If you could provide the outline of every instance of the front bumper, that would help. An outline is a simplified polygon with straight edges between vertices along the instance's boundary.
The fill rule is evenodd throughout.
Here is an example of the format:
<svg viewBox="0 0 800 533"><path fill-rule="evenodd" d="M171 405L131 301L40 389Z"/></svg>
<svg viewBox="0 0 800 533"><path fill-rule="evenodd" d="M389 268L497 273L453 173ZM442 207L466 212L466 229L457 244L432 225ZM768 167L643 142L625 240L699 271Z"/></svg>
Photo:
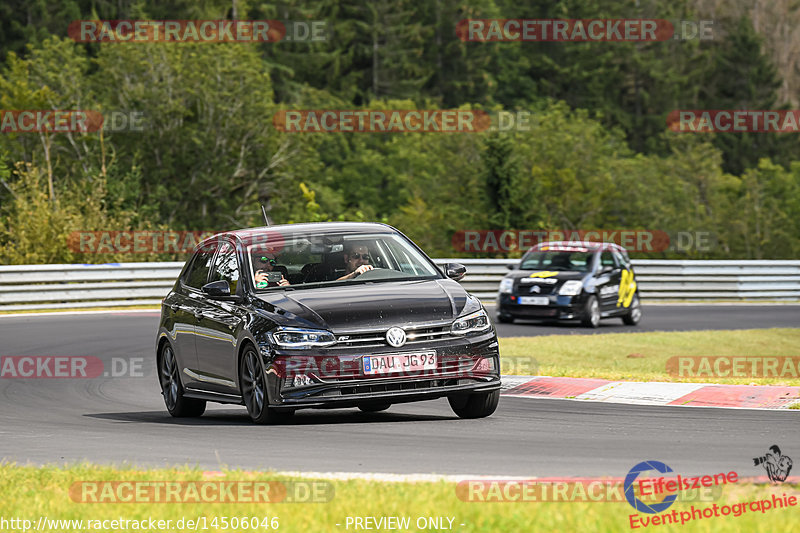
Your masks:
<svg viewBox="0 0 800 533"><path fill-rule="evenodd" d="M494 330L476 338L451 339L400 349L387 347L362 349L336 349L320 350L314 354L291 351L273 352L265 356L268 390L271 408L329 408L350 407L369 402L399 403L433 399L457 393L489 392L500 388L499 346ZM415 372L375 375L364 375L361 358L365 355L397 354L400 350L410 353L436 352L438 368ZM294 387L294 377L300 375L312 382Z"/></svg>
<svg viewBox="0 0 800 533"><path fill-rule="evenodd" d="M492 377L470 378L406 379L370 380L350 383L345 386L338 384L328 384L303 390L295 390L291 392L285 392L280 403L273 406L301 408L335 408L354 407L360 404L379 401L393 404L435 399L457 393L489 392L501 388L500 375Z"/></svg>
<svg viewBox="0 0 800 533"><path fill-rule="evenodd" d="M586 302L584 295L571 296L553 295L546 296L549 300L548 305L524 305L518 303L519 295L509 294L501 294L498 300L497 313L503 317L525 319L577 320L581 318Z"/></svg>

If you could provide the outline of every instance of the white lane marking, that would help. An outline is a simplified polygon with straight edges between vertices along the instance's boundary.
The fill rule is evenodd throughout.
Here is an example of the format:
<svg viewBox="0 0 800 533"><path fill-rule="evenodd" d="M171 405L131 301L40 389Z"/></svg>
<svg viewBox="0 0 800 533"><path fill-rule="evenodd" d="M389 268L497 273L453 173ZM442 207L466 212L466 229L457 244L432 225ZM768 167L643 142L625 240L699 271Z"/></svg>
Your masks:
<svg viewBox="0 0 800 533"><path fill-rule="evenodd" d="M545 399L554 400L585 401L636 405L667 406L672 402L688 394L708 386L718 386L718 384L708 383L636 382L612 382L571 398L562 398L531 394L510 394L506 392L520 383L541 379L546 382L545 376L532 377L514 376L502 376L503 385L501 395L506 398ZM791 402L779 407L758 407L731 405L670 405L670 407L684 407L718 409L743 409L750 410L783 411L790 410Z"/></svg>
<svg viewBox="0 0 800 533"><path fill-rule="evenodd" d="M94 315L101 314L105 315L110 314L148 313L155 314L160 314L160 308L152 308L150 309L109 310L75 311L60 311L37 312L18 313L0 314L0 319L5 318L33 317L48 316Z"/></svg>
<svg viewBox="0 0 800 533"><path fill-rule="evenodd" d="M505 375L501 375L501 383L502 381L501 391L504 391L512 389L518 386L529 382L543 376L521 376L513 375L509 376Z"/></svg>
<svg viewBox="0 0 800 533"><path fill-rule="evenodd" d="M777 411L791 411L788 405L777 407L752 407L730 406L714 405L716 406L690 404L682 405L641 404L647 406L668 407L698 409L732 409L745 410L768 411L774 412ZM539 400L577 402L579 401L610 404L617 403L629 405L636 405L639 403L634 401L626 402L618 402L613 399L607 400L589 400L591 399L578 400L575 398L565 398L536 396L517 394L500 394L504 398L520 398L530 400Z"/></svg>
<svg viewBox="0 0 800 533"><path fill-rule="evenodd" d="M498 479L509 480L531 480L537 478L533 476L467 475L462 474L456 475L422 474L424 473L403 474L360 472L312 472L290 471L276 471L269 474L279 476L296 477L316 479L343 480L362 480L401 483L409 482L436 483L441 481L458 482L466 480L494 480ZM207 471L203 473L204 477L225 477L225 473L220 471ZM256 474L263 474L263 472L252 472Z"/></svg>
<svg viewBox="0 0 800 533"><path fill-rule="evenodd" d="M622 382L616 381L576 396L576 400L607 401L618 403L631 403L641 405L665 405L705 386L707 384L652 382Z"/></svg>

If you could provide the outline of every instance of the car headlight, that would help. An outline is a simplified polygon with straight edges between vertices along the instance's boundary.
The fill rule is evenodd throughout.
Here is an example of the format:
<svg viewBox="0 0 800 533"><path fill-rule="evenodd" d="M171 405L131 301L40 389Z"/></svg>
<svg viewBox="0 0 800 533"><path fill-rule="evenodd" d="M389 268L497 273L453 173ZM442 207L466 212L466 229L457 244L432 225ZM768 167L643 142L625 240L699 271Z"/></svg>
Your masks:
<svg viewBox="0 0 800 533"><path fill-rule="evenodd" d="M513 279L509 278L503 278L500 283L499 288L499 293L509 293L513 292Z"/></svg>
<svg viewBox="0 0 800 533"><path fill-rule="evenodd" d="M487 313L483 309L458 319L454 321L451 327L451 333L458 335L464 335L469 333L480 332L488 330L491 326Z"/></svg>
<svg viewBox="0 0 800 533"><path fill-rule="evenodd" d="M281 348L296 349L308 349L318 347L325 347L330 346L336 343L336 339L332 332L324 330L296 328L280 328L271 334L274 343Z"/></svg>
<svg viewBox="0 0 800 533"><path fill-rule="evenodd" d="M559 295L574 296L578 295L582 291L583 285L581 281L577 280L569 280L564 283L561 287L558 292Z"/></svg>

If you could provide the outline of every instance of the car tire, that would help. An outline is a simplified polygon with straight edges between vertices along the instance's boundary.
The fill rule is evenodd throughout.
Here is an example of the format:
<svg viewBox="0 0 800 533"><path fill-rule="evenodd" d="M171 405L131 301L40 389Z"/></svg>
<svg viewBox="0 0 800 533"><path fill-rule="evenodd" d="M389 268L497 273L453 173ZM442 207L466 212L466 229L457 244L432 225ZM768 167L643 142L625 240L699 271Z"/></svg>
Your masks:
<svg viewBox="0 0 800 533"><path fill-rule="evenodd" d="M170 415L177 418L198 417L202 415L206 408L206 401L185 397L184 389L180 380L180 374L172 346L166 342L161 349L158 358L158 367L159 381L165 405Z"/></svg>
<svg viewBox="0 0 800 533"><path fill-rule="evenodd" d="M487 417L494 413L498 405L500 392L498 389L487 393L479 393L456 395L449 396L448 400L452 409L457 416L464 419L473 419Z"/></svg>
<svg viewBox="0 0 800 533"><path fill-rule="evenodd" d="M392 405L389 403L373 403L369 404L362 404L357 406L361 411L369 413L384 411L388 409Z"/></svg>
<svg viewBox="0 0 800 533"><path fill-rule="evenodd" d="M627 314L623 315L622 320L624 324L634 326L638 324L641 319L642 314L638 294L635 294L633 298L631 303L629 312Z"/></svg>
<svg viewBox="0 0 800 533"><path fill-rule="evenodd" d="M595 328L599 326L601 316L600 311L599 303L596 296L592 295L587 301L581 321L582 325L586 327Z"/></svg>
<svg viewBox="0 0 800 533"><path fill-rule="evenodd" d="M240 362L240 390L244 404L252 421L257 424L276 424L285 423L291 420L294 414L294 410L277 410L269 406L266 377L261 358L252 346L247 346Z"/></svg>
<svg viewBox="0 0 800 533"><path fill-rule="evenodd" d="M511 324L509 323L514 323L514 318L509 316L498 314L496 317L498 322L502 323L506 323Z"/></svg>

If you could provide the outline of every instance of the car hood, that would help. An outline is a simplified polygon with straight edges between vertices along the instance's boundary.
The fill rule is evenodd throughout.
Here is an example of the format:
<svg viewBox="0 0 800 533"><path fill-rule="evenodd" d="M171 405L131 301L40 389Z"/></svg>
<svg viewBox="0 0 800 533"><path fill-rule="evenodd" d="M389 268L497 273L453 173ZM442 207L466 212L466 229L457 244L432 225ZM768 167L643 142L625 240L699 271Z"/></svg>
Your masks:
<svg viewBox="0 0 800 533"><path fill-rule="evenodd" d="M336 333L396 326L451 321L474 306L476 310L480 308L479 301L467 294L459 284L451 280L425 280L421 281L398 281L343 285L284 291L276 291L257 295L260 299L274 307L283 324L327 329Z"/></svg>
<svg viewBox="0 0 800 533"><path fill-rule="evenodd" d="M555 271L523 270L515 270L510 272L505 276L517 280L524 278L539 279L555 279L559 281L574 280L580 280L590 275L590 272L580 271Z"/></svg>

